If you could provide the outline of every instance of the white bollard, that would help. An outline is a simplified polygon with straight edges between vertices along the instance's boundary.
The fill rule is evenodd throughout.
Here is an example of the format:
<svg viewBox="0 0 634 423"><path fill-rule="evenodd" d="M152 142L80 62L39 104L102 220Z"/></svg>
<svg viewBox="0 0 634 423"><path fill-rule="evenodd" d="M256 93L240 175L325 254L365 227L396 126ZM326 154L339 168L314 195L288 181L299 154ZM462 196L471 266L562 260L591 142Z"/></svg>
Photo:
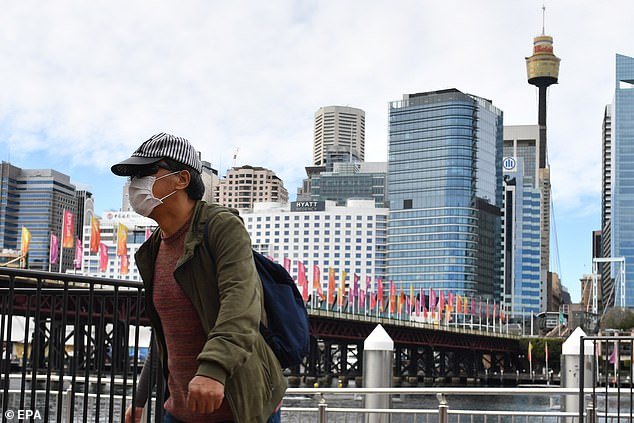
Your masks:
<svg viewBox="0 0 634 423"><path fill-rule="evenodd" d="M561 387L566 388L574 388L579 389L580 383L579 355L580 353L580 338L587 336L579 326L566 340L562 345L561 364ZM592 387L593 363L593 349L592 342L584 342L584 376L583 387ZM579 395L563 395L560 402L562 411L579 413ZM577 422L579 418L573 418L569 417L564 420L567 422Z"/></svg>
<svg viewBox="0 0 634 423"><path fill-rule="evenodd" d="M393 357L394 343L383 327L379 323L364 342L363 363L363 383L365 388L390 388L392 385L393 367ZM391 396L388 394L367 394L365 398L365 409L387 409L391 408ZM365 423L390 423L390 414L386 413L367 413Z"/></svg>

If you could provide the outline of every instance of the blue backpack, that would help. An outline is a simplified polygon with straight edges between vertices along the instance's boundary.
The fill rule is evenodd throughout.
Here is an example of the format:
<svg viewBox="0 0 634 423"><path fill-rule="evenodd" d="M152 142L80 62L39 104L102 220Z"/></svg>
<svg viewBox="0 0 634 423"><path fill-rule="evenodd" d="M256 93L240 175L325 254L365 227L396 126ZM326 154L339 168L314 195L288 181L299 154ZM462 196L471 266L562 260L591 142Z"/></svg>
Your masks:
<svg viewBox="0 0 634 423"><path fill-rule="evenodd" d="M262 284L262 289L264 297L264 306L268 320L268 327L260 323L260 332L267 343L275 354L282 368L289 368L300 364L308 353L310 348L310 328L308 316L303 299L297 288L293 279L284 267L253 250L252 251L256 269ZM209 220L205 225L204 234L204 243L211 252L208 235Z"/></svg>

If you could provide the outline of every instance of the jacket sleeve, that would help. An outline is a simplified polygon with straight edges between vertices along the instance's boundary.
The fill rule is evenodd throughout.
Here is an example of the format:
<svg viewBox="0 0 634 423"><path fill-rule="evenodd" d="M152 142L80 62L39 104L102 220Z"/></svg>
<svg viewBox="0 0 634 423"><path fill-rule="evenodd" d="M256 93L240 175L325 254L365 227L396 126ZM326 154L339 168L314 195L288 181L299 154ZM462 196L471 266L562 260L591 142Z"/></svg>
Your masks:
<svg viewBox="0 0 634 423"><path fill-rule="evenodd" d="M241 220L230 212L217 213L208 226L209 247L216 264L220 305L217 319L207 338L203 351L199 354L197 375L210 377L224 384L227 378L248 359L252 352L258 335L261 311L261 287L252 254L250 237Z"/></svg>

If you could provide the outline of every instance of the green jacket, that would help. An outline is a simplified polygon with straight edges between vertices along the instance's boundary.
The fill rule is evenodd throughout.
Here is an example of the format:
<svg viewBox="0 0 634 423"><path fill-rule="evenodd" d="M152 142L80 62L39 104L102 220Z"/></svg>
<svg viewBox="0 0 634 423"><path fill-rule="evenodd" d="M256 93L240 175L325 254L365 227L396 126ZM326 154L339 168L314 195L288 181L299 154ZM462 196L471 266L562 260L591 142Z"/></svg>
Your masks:
<svg viewBox="0 0 634 423"><path fill-rule="evenodd" d="M210 377L225 384L225 396L232 409L236 423L266 422L282 399L287 386L279 362L259 332L259 321L267 322L263 306L262 289L252 256L250 237L235 210L198 201L194 210L189 230L186 235L183 254L177 262L174 277L192 303L198 314L203 328L208 335L206 344L197 358L198 366L197 375ZM139 249L135 256L135 260L146 289L146 310L158 340L158 349L166 379L168 374L166 345L161 323L153 303L153 286L154 266L160 243L160 231L156 230ZM204 224L209 220L209 244L213 252L213 259L203 239Z"/></svg>

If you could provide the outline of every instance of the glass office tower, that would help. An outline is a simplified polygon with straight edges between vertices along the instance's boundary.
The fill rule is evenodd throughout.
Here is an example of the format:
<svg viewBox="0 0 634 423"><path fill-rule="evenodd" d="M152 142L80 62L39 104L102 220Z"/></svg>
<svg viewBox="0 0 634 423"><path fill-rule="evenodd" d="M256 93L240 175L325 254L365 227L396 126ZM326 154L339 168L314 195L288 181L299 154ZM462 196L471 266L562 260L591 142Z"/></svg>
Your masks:
<svg viewBox="0 0 634 423"><path fill-rule="evenodd" d="M49 250L51 233L61 237L63 210L69 210L74 214L78 222L83 221L83 216L78 214L76 188L70 181L69 176L50 169L22 169L3 161L0 165L0 249L20 250L21 227L26 227L32 235L28 256L28 268L39 270L49 270ZM63 249L63 266L62 271L72 266L75 250ZM53 268L56 272L60 268Z"/></svg>
<svg viewBox="0 0 634 423"><path fill-rule="evenodd" d="M388 189L390 212L388 231L388 278L403 287L412 284L417 287L438 289L466 295L500 296L502 257L501 232L503 124L502 112L488 100L466 94L454 89L406 95L403 100L391 102L389 106L389 138Z"/></svg>
<svg viewBox="0 0 634 423"><path fill-rule="evenodd" d="M612 257L625 257L626 268L625 305L634 308L634 58L617 54L616 59L616 84L612 122L612 153L613 173L612 177L611 238L611 251ZM616 292L615 305L619 305L622 293L618 290L618 284L615 284Z"/></svg>

